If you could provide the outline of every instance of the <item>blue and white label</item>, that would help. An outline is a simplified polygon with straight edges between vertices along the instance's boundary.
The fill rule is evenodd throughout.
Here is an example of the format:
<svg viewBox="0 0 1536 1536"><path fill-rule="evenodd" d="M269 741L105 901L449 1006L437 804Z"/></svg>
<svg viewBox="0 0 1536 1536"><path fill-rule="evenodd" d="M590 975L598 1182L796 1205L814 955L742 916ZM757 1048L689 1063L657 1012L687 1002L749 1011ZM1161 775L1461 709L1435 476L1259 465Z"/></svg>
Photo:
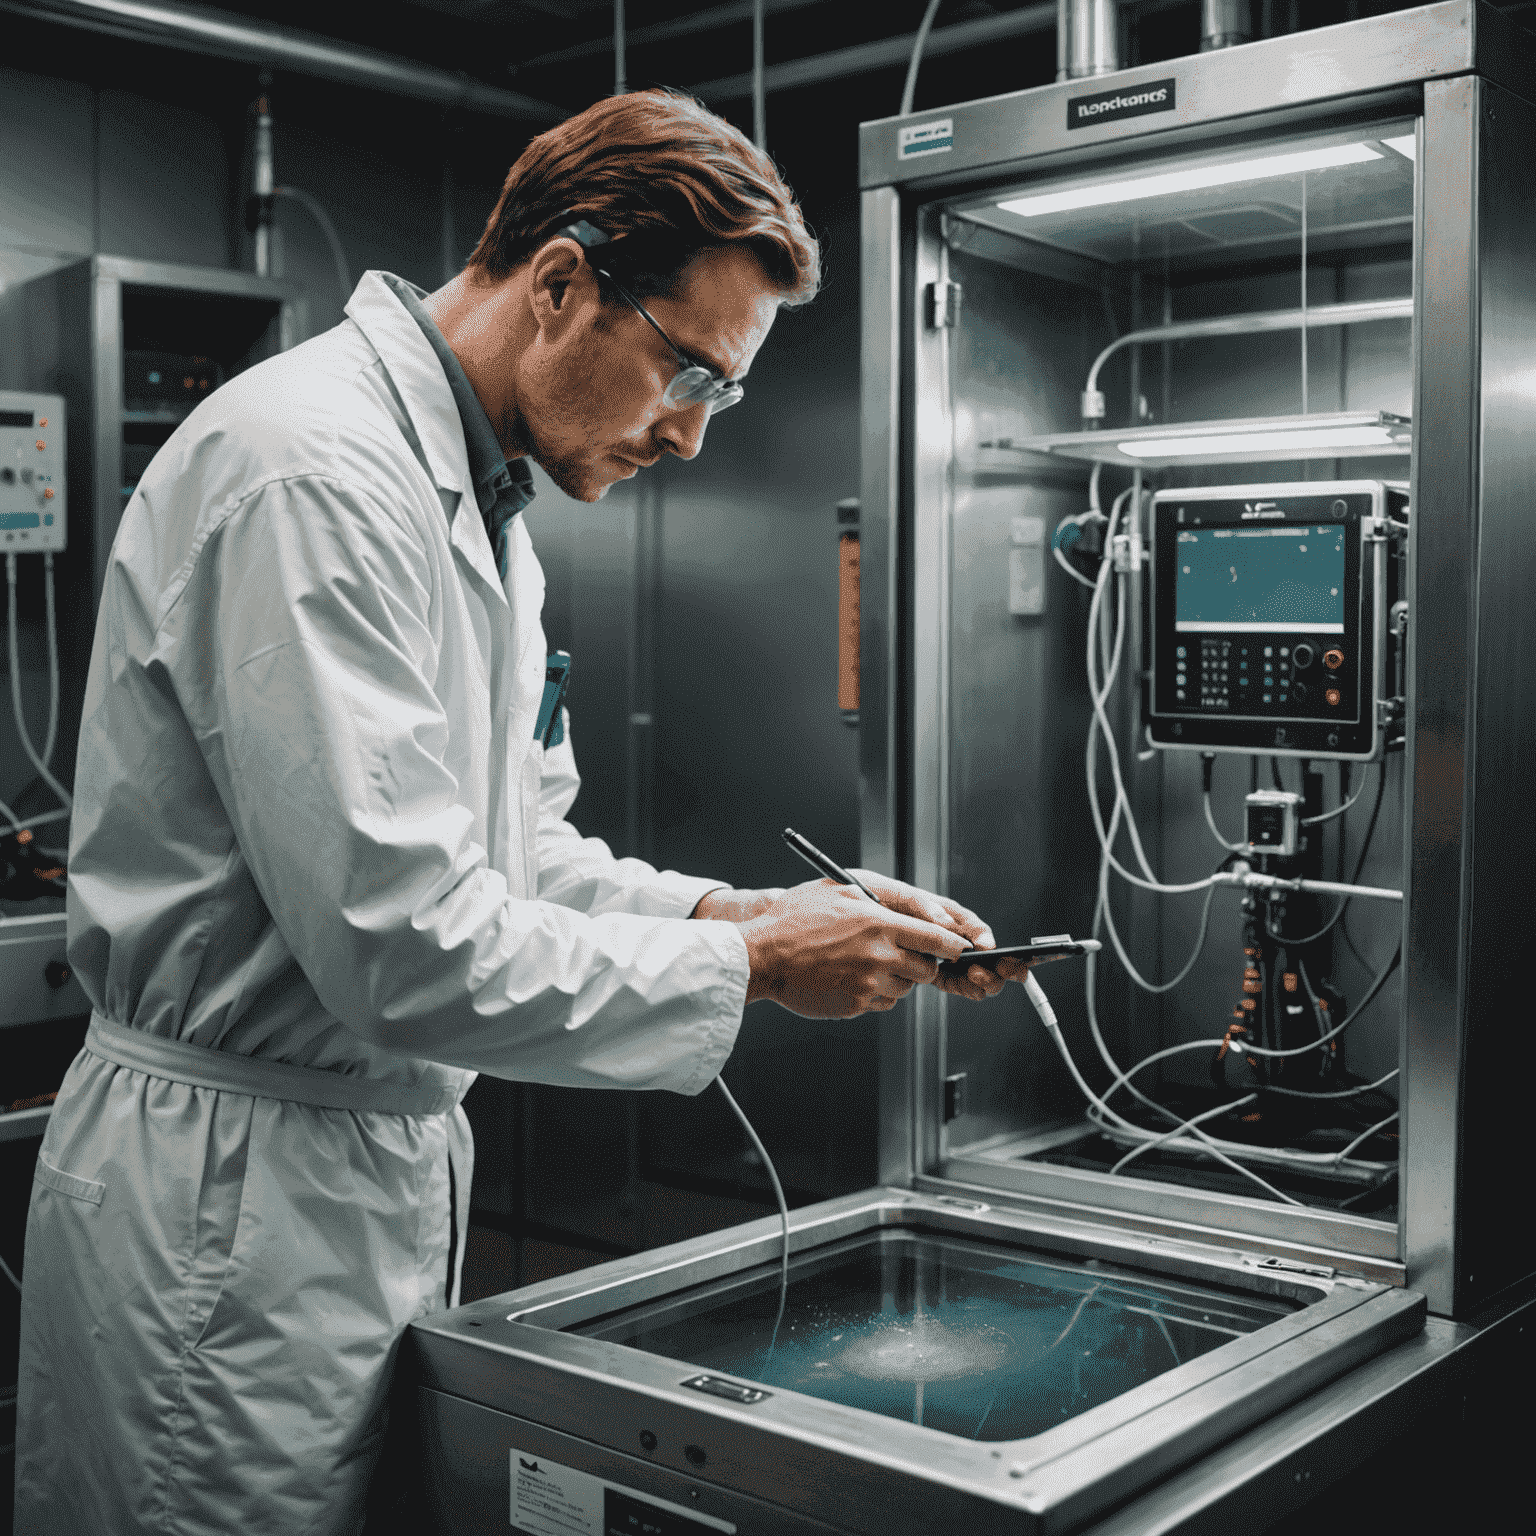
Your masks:
<svg viewBox="0 0 1536 1536"><path fill-rule="evenodd" d="M898 158L904 160L951 151L954 146L952 119L945 118L914 126L899 128Z"/></svg>

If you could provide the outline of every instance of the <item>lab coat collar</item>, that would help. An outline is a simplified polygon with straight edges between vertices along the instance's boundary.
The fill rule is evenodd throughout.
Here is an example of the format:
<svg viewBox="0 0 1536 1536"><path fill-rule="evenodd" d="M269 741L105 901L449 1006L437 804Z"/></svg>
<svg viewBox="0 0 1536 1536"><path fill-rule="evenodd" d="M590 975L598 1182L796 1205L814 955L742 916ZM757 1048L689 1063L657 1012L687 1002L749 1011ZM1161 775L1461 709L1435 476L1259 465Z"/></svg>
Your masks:
<svg viewBox="0 0 1536 1536"><path fill-rule="evenodd" d="M413 425L436 488L458 496L460 511L466 501L477 510L460 414L441 364L421 328L378 270L364 274L346 307L346 313L362 331L383 362ZM505 602L505 593L483 521L479 515L461 516L450 514L451 540L486 584Z"/></svg>
<svg viewBox="0 0 1536 1536"><path fill-rule="evenodd" d="M419 326L378 270L363 275L346 307L346 314L359 326L384 363L413 423L436 487L474 499L461 419L441 365Z"/></svg>

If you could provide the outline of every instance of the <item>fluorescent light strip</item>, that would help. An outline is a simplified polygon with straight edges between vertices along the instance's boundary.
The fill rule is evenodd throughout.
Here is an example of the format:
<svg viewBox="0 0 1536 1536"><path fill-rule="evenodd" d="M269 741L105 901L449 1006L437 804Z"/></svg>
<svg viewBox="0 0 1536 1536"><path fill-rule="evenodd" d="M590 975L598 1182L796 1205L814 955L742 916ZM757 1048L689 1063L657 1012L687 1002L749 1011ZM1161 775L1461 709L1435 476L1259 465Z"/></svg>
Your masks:
<svg viewBox="0 0 1536 1536"><path fill-rule="evenodd" d="M1122 453L1135 458L1152 458L1325 448L1376 447L1396 442L1389 430L1378 426L1359 426L1309 429L1221 433L1201 436L1171 437L1122 441L1117 445Z"/></svg>
<svg viewBox="0 0 1536 1536"><path fill-rule="evenodd" d="M1408 160L1413 161L1416 157L1416 138L1414 134L1384 138L1379 141Z"/></svg>
<svg viewBox="0 0 1536 1536"><path fill-rule="evenodd" d="M1362 142L1229 163L1193 167L1119 182L1093 184L1040 195L1006 200L996 206L1025 218L1082 208L1118 203L1383 159L1382 155Z"/></svg>

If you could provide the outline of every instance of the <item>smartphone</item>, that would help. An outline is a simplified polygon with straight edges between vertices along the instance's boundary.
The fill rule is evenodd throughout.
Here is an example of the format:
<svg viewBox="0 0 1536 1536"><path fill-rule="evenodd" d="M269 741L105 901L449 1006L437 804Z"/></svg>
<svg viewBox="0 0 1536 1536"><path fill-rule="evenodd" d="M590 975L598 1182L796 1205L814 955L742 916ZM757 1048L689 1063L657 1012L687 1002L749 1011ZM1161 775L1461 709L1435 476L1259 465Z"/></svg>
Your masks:
<svg viewBox="0 0 1536 1536"><path fill-rule="evenodd" d="M975 963L991 969L999 959L1012 957L1027 958L1039 963L1098 952L1101 948L1100 942L1092 939L1078 940L1066 934L1033 938L1027 943L988 949L966 951L954 961L941 962L939 971L951 975L962 975Z"/></svg>

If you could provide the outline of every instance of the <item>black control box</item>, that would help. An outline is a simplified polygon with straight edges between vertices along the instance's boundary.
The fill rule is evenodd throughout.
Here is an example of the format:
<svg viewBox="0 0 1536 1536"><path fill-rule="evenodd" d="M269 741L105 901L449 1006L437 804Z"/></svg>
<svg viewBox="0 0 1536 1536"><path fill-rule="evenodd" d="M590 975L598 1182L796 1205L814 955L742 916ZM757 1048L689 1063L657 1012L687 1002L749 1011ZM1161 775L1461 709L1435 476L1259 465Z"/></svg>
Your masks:
<svg viewBox="0 0 1536 1536"><path fill-rule="evenodd" d="M1404 518L1405 497L1382 481L1348 481L1159 491L1152 501L1148 739L1159 748L1372 760L1382 751L1386 618L1394 595L1389 589L1397 565L1387 557L1391 517Z"/></svg>

